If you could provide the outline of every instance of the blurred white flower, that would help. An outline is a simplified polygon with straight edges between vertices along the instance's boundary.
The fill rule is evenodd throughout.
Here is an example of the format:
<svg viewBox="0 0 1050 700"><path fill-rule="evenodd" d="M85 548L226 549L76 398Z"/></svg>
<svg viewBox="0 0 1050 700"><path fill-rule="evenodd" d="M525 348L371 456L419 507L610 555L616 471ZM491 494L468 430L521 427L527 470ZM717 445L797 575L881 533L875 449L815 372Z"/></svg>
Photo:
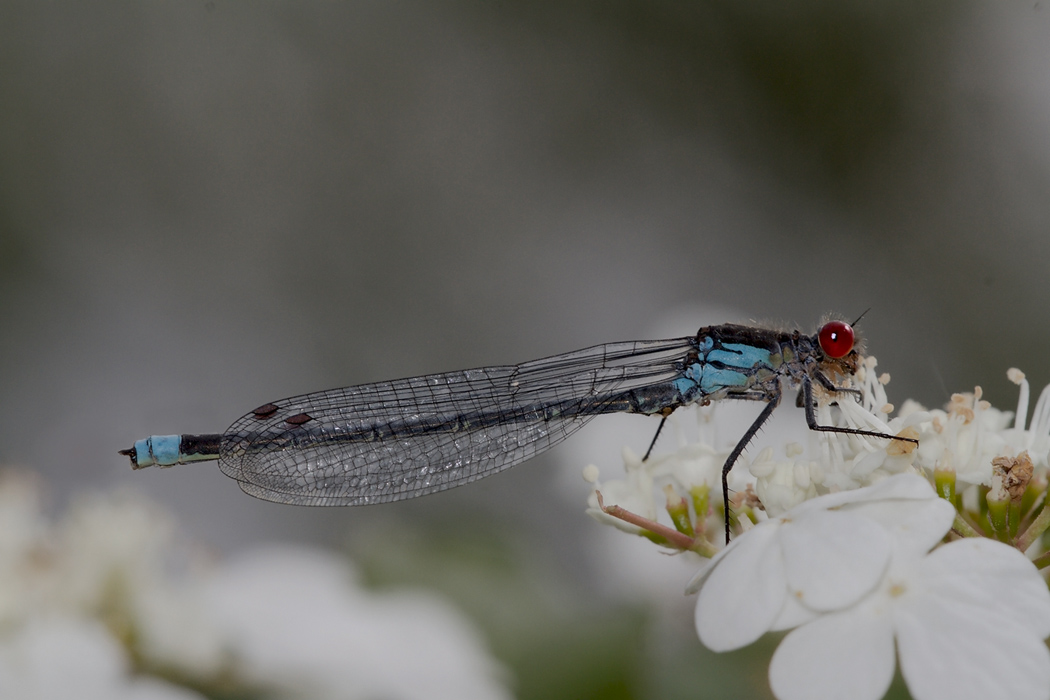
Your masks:
<svg viewBox="0 0 1050 700"><path fill-rule="evenodd" d="M264 685L291 698L393 698L409 700L508 700L511 696L501 682L499 667L485 654L481 638L451 606L425 593L370 593L356 586L352 569L344 561L321 551L289 547L272 547L243 554L221 568L203 585L203 599L217 627L221 630L234 657L237 673L253 684Z"/></svg>
<svg viewBox="0 0 1050 700"><path fill-rule="evenodd" d="M133 673L125 651L101 623L83 618L55 616L31 618L15 632L5 635L0 643L0 697L13 699L56 700L203 700L203 696L160 680L138 676Z"/></svg>
<svg viewBox="0 0 1050 700"><path fill-rule="evenodd" d="M45 594L41 589L41 574L47 570L49 563L49 523L40 515L39 490L35 479L27 473L0 473L0 624L7 626L38 606L36 601Z"/></svg>
<svg viewBox="0 0 1050 700"><path fill-rule="evenodd" d="M135 592L133 614L136 651L147 665L172 670L183 676L205 682L221 676L232 667L231 655L234 651L224 631L213 617L211 607L204 599L200 577L208 577L208 572L201 572L200 576L173 578Z"/></svg>
<svg viewBox="0 0 1050 700"><path fill-rule="evenodd" d="M478 635L451 605L428 593L375 594L357 586L347 561L319 551L288 547L259 552L224 563L204 558L179 538L173 519L162 509L131 492L80 496L62 520L53 524L40 514L37 483L29 477L1 474L0 487L0 698L158 698L191 698L199 696L153 677L164 674L199 688L273 698L431 700L508 700L501 667L488 655Z"/></svg>
<svg viewBox="0 0 1050 700"><path fill-rule="evenodd" d="M70 610L95 613L127 619L132 615L140 593L166 586L165 579L171 572L166 569L176 547L175 524L170 514L132 490L122 489L108 493L84 493L75 497L65 515L52 530L50 603Z"/></svg>

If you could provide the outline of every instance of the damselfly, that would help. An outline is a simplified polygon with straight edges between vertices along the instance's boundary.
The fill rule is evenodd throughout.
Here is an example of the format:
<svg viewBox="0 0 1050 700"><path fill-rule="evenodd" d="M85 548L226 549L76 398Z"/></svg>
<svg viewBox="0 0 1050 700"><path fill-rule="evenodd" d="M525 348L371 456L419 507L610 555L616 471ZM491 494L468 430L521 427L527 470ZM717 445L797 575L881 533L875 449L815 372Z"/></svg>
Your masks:
<svg viewBox="0 0 1050 700"><path fill-rule="evenodd" d="M597 415L621 412L663 416L647 458L668 416L679 406L729 399L758 401L767 404L728 456L721 473L727 542L729 537L729 495L727 477L737 459L780 402L784 386L799 387L809 429L907 441L884 433L817 424L813 383L833 396L859 393L839 385L858 369L853 327L842 321L829 321L814 336L731 324L702 327L695 336L666 340L611 343L516 365L479 368L316 392L265 404L238 419L224 434L151 436L122 451L136 468L212 460L249 495L280 503L323 506L376 504L420 496L460 486L516 465L554 446Z"/></svg>

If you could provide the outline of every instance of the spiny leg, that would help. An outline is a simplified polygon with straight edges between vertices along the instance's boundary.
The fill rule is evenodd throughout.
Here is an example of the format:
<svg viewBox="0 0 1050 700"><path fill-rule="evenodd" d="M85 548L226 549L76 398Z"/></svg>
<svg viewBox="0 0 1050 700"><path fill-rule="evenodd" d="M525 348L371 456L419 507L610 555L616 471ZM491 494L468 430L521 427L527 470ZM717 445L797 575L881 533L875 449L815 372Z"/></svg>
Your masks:
<svg viewBox="0 0 1050 700"><path fill-rule="evenodd" d="M658 438L667 420L668 415L664 415L662 418L657 430L641 462L646 462L654 448Z"/></svg>
<svg viewBox="0 0 1050 700"><path fill-rule="evenodd" d="M863 399L863 394L859 389L848 387L841 387L837 386L822 372L816 370L812 372L812 378L816 380L826 390L830 393L836 394L840 394L844 393L852 395L858 403ZM799 399L801 402L801 395Z"/></svg>
<svg viewBox="0 0 1050 700"><path fill-rule="evenodd" d="M816 431L841 433L845 434L860 435L903 441L918 444L918 439L901 437L884 433L853 428L834 426L823 426L818 424L815 413L816 404L813 395L812 382L808 376L804 376L801 381L804 399L806 419L809 429ZM854 390L838 388L833 389L839 392L849 392ZM823 378L822 374L817 376Z"/></svg>
<svg viewBox="0 0 1050 700"><path fill-rule="evenodd" d="M768 420L779 403L781 395L779 388L768 400L767 404L759 415L736 445L728 457L722 469L722 483L725 525L726 545L730 540L730 519L728 479L729 472L748 444L761 428L764 423Z"/></svg>
<svg viewBox="0 0 1050 700"><path fill-rule="evenodd" d="M727 396L729 398L744 400L754 400L769 401L768 392L751 391ZM670 411L663 414L661 422L642 460L643 463L648 460L650 456L670 414ZM798 400L801 401L801 393Z"/></svg>

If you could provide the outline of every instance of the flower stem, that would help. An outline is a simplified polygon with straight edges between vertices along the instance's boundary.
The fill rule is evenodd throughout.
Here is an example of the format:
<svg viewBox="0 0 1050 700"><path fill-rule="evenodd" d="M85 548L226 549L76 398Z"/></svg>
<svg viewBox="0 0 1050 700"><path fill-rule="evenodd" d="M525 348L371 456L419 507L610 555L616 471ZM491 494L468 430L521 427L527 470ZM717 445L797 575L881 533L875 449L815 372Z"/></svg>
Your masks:
<svg viewBox="0 0 1050 700"><path fill-rule="evenodd" d="M1028 528L1014 542L1015 546L1022 552L1026 551L1042 534L1050 525L1050 508L1044 506L1039 514Z"/></svg>
<svg viewBox="0 0 1050 700"><path fill-rule="evenodd" d="M663 540L665 545L682 550L693 551L707 558L714 556L717 551L711 544L702 538L692 538L674 529L647 518L638 515L616 505L605 506L601 492L596 491L599 508L607 514L643 529L647 533L646 536L653 535Z"/></svg>
<svg viewBox="0 0 1050 700"><path fill-rule="evenodd" d="M961 514L957 513L952 527L954 530L964 537L980 537L981 535Z"/></svg>
<svg viewBox="0 0 1050 700"><path fill-rule="evenodd" d="M1045 568L1050 565L1050 552L1048 552L1034 559L1032 562L1037 568L1041 570Z"/></svg>

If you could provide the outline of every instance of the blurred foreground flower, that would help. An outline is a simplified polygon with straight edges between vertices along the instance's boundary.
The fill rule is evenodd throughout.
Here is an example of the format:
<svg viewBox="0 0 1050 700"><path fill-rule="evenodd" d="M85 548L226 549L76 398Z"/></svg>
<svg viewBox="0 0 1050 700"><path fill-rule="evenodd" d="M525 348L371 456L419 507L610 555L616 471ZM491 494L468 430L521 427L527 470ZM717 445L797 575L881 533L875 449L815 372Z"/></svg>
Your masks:
<svg viewBox="0 0 1050 700"><path fill-rule="evenodd" d="M193 700L201 698L199 694L156 679L134 675L126 652L103 624L85 617L56 616L27 619L16 633L6 635L0 647L0 697L18 699L74 698L92 700Z"/></svg>
<svg viewBox="0 0 1050 700"><path fill-rule="evenodd" d="M778 699L881 698L894 676L896 650L904 679L915 698L1050 698L1050 653L1042 640L1050 635L1050 593L1038 569L1050 565L1044 534L1050 524L1050 509L1045 508L1050 430L1050 388L1043 392L1027 430L1028 386L1019 370L1007 375L1022 388L1016 420L981 400L981 390L955 395L946 410L928 411L911 401L891 420L884 387L889 377L875 375L875 359L868 357L854 379L861 401L838 399L836 411L827 399L818 410L819 422L917 438L920 445L855 436L812 432L787 445L780 459L767 447L749 464L740 461L730 482L737 537L721 550L720 470L728 452L704 442L712 411L701 410L701 442L644 463L626 452L626 480L599 483L594 466L584 473L597 487L588 511L602 521L646 537L666 547L708 557L688 590L699 591L695 623L701 641L716 652L740 648L770 631L793 630L778 647L770 666L770 685Z"/></svg>
<svg viewBox="0 0 1050 700"><path fill-rule="evenodd" d="M244 554L224 564L207 561L177 539L172 519L158 507L129 492L80 498L59 523L51 524L40 514L37 484L26 476L7 474L0 478L0 698L185 699L221 696L281 698L504 699L511 697L501 680L501 669L485 652L479 636L452 607L428 593L372 593L357 586L347 561L323 551L292 547L272 547Z"/></svg>

